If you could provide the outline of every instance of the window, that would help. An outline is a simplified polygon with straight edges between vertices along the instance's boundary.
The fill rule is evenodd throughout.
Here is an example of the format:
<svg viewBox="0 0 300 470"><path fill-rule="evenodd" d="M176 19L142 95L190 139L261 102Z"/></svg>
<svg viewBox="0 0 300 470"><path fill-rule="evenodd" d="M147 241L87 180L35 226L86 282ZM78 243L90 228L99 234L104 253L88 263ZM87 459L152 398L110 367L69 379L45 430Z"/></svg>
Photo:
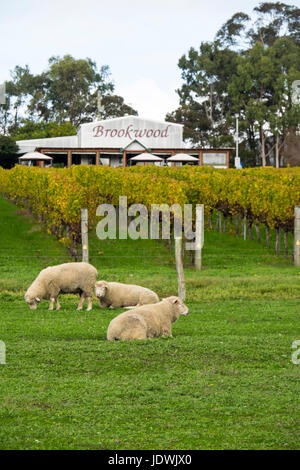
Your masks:
<svg viewBox="0 0 300 470"><path fill-rule="evenodd" d="M219 167L223 167L221 168L227 167L227 154L223 152L215 153L204 152L203 155L203 165L210 166L208 165Z"/></svg>

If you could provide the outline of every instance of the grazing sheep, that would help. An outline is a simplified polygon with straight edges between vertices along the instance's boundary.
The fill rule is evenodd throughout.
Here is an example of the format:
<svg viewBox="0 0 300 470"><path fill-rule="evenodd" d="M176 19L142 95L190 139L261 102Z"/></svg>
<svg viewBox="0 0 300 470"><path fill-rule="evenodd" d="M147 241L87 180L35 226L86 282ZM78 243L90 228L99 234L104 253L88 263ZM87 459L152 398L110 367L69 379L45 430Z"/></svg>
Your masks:
<svg viewBox="0 0 300 470"><path fill-rule="evenodd" d="M110 322L107 332L107 340L122 340L143 339L162 336L172 336L171 325L182 315L187 316L189 311L188 308L179 297L171 296L158 303L138 307L133 310L126 312L124 312L119 315Z"/></svg>
<svg viewBox="0 0 300 470"><path fill-rule="evenodd" d="M43 299L50 299L50 303L49 310L53 310L54 301L56 304L56 309L59 310L60 306L58 299L59 293L76 293L80 294L80 301L77 310L81 310L86 297L88 300L88 310L92 310L92 304L93 288L97 278L97 270L90 264L82 262L75 262L73 263L67 263L55 266L51 266L41 271L35 280L28 289L25 295L25 300L31 309L36 309L39 302Z"/></svg>
<svg viewBox="0 0 300 470"><path fill-rule="evenodd" d="M124 284L115 282L107 282L102 280L95 283L95 293L99 300L100 307L105 308L109 307L112 308L125 307L130 308L142 305L151 304L159 302L159 299L156 293L147 288L135 285Z"/></svg>

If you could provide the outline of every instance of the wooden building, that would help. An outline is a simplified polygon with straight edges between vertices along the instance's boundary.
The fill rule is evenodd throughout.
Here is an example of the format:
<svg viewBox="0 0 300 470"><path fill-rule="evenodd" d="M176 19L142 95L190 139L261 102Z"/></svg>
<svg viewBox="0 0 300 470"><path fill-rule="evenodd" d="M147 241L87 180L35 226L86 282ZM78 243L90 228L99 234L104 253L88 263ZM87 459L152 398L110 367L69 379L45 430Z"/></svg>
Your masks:
<svg viewBox="0 0 300 470"><path fill-rule="evenodd" d="M53 158L53 165L69 167L74 164L108 165L113 167L126 166L137 164L147 164L179 166L186 164L193 164L223 168L229 168L229 159L231 148L214 149L200 148L187 148L183 141L183 126L179 124L149 120L134 116L126 116L124 117L82 124L79 128L76 136L59 137L18 141L20 156L28 152L37 151ZM132 161L132 157L149 152L164 159L158 162L150 162ZM178 154L186 153L198 159L193 161L179 161L167 162L168 158Z"/></svg>

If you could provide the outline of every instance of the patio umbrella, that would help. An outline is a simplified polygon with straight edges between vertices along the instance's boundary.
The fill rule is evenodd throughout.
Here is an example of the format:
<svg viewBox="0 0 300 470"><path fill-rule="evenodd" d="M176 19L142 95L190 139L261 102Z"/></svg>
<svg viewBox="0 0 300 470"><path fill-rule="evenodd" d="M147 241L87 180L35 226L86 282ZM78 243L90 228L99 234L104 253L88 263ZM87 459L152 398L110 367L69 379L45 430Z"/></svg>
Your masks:
<svg viewBox="0 0 300 470"><path fill-rule="evenodd" d="M29 160L40 161L52 161L53 159L53 158L44 154L37 152L30 152L25 154L21 157L19 157L19 161L25 161Z"/></svg>
<svg viewBox="0 0 300 470"><path fill-rule="evenodd" d="M164 159L153 154L145 152L129 159L130 161L143 162L160 162L164 160Z"/></svg>
<svg viewBox="0 0 300 470"><path fill-rule="evenodd" d="M169 162L199 162L199 159L195 157L185 153L179 153L167 158L168 163Z"/></svg>

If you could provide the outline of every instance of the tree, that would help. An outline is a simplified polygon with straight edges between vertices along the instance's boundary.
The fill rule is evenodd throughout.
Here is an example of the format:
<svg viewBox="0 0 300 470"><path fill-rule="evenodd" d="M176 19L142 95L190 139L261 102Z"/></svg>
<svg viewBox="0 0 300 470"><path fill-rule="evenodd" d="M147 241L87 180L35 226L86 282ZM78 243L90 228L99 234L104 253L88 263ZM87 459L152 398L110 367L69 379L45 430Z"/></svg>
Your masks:
<svg viewBox="0 0 300 470"><path fill-rule="evenodd" d="M66 122L59 124L55 122L36 122L28 120L24 120L21 125L17 130L12 133L13 138L17 141L20 140L25 140L42 138L53 137L76 135L77 132L75 126L68 122Z"/></svg>
<svg viewBox="0 0 300 470"><path fill-rule="evenodd" d="M101 94L112 93L114 86L110 79L110 72L108 66L103 66L98 70L95 62L88 58L75 60L71 55L66 55L62 58L58 57L51 57L49 60L49 69L45 72L35 77L36 88L33 94L29 107L30 112L47 121L54 120L60 123L67 120L75 126L93 119L97 109L96 100L98 90Z"/></svg>
<svg viewBox="0 0 300 470"><path fill-rule="evenodd" d="M292 133L286 138L283 153L285 160L287 165L292 166L300 166L300 136L295 134L296 133Z"/></svg>
<svg viewBox="0 0 300 470"><path fill-rule="evenodd" d="M2 135L0 135L0 165L4 168L11 168L17 161L17 153L19 149L19 148L15 141L10 137Z"/></svg>
<svg viewBox="0 0 300 470"><path fill-rule="evenodd" d="M178 92L180 99L180 108L172 113L167 114L166 119L185 124L184 135L192 140L192 144L211 145L215 146L220 139L230 140L228 125L225 119L227 113L231 105L226 89L229 78L236 67L236 59L237 53L228 49L220 49L218 42L209 43L204 41L200 46L199 52L192 47L186 56L182 56L179 61L179 66L184 83Z"/></svg>
<svg viewBox="0 0 300 470"><path fill-rule="evenodd" d="M105 118L120 116L127 114L137 114L137 112L125 103L123 98L113 94L114 86L110 76L110 71L107 65L98 68L95 62L90 59L76 59L69 55L62 57L50 57L48 69L37 75L31 74L28 66L23 67L17 66L11 73L11 80L6 83L6 91L7 99L5 105L0 106L0 133L17 135L18 129L24 121L40 122L44 123L53 122L60 124L67 122L76 127L83 122L89 122L96 118L98 112L97 105L97 98L99 91L103 98Z"/></svg>
<svg viewBox="0 0 300 470"><path fill-rule="evenodd" d="M228 90L234 104L233 110L240 113L241 120L244 128L251 128L254 133L258 133L261 148L262 166L266 165L268 156L276 149L276 162L279 167L279 152L283 145L286 136L291 130L296 128L300 121L299 107L293 105L291 97L293 81L300 76L300 47L292 40L288 38L281 38L276 40L273 45L266 48L261 42L257 42L249 51L239 56L237 70L229 83Z"/></svg>
<svg viewBox="0 0 300 470"><path fill-rule="evenodd" d="M300 45L300 8L279 2L263 2L253 9L254 15L253 21L250 16L242 12L235 13L219 30L216 35L216 39L225 47L237 47L242 50L251 48L258 41L267 46L271 46L280 37L289 37Z"/></svg>
<svg viewBox="0 0 300 470"><path fill-rule="evenodd" d="M171 122L180 123L184 125L183 132L183 138L191 143L191 144L204 146L207 145L207 139L206 137L211 127L211 123L207 116L204 107L200 104L195 101L189 104L183 104L178 108L174 111L166 115L166 121Z"/></svg>
<svg viewBox="0 0 300 470"><path fill-rule="evenodd" d="M215 146L221 143L229 145L233 141L236 112L240 117L240 144L241 156L244 166L262 163L258 155L261 154L263 165L270 164L275 153L276 166L279 166L280 153L287 135L299 128L300 117L299 108L292 103L292 82L300 79L300 8L280 3L264 2L254 9L252 17L242 12L238 12L229 19L217 33L214 42L201 43L199 50L192 48L179 61L183 83L177 92L180 99L180 108L166 115L166 119L184 124L184 137L195 144Z"/></svg>
<svg viewBox="0 0 300 470"><path fill-rule="evenodd" d="M11 80L6 82L6 101L5 105L0 106L0 130L4 135L14 129L18 129L19 121L22 117L22 111L21 111L28 101L29 96L33 89L33 75L30 73L28 65L24 67L16 66L14 70L11 73Z"/></svg>
<svg viewBox="0 0 300 470"><path fill-rule="evenodd" d="M246 126L251 126L254 131L258 131L261 138L262 158L263 166L266 166L265 137L266 130L264 125L269 118L271 99L271 94L270 92L272 80L274 76L274 66L271 59L268 54L268 50L264 48L263 44L257 43L254 47L243 55L239 56L237 63L237 70L228 86L228 91L233 101L233 111L239 112L241 119Z"/></svg>
<svg viewBox="0 0 300 470"><path fill-rule="evenodd" d="M102 119L121 117L127 115L138 115L138 112L124 102L124 100L121 96L106 94L102 99L102 104L104 109L102 113Z"/></svg>

